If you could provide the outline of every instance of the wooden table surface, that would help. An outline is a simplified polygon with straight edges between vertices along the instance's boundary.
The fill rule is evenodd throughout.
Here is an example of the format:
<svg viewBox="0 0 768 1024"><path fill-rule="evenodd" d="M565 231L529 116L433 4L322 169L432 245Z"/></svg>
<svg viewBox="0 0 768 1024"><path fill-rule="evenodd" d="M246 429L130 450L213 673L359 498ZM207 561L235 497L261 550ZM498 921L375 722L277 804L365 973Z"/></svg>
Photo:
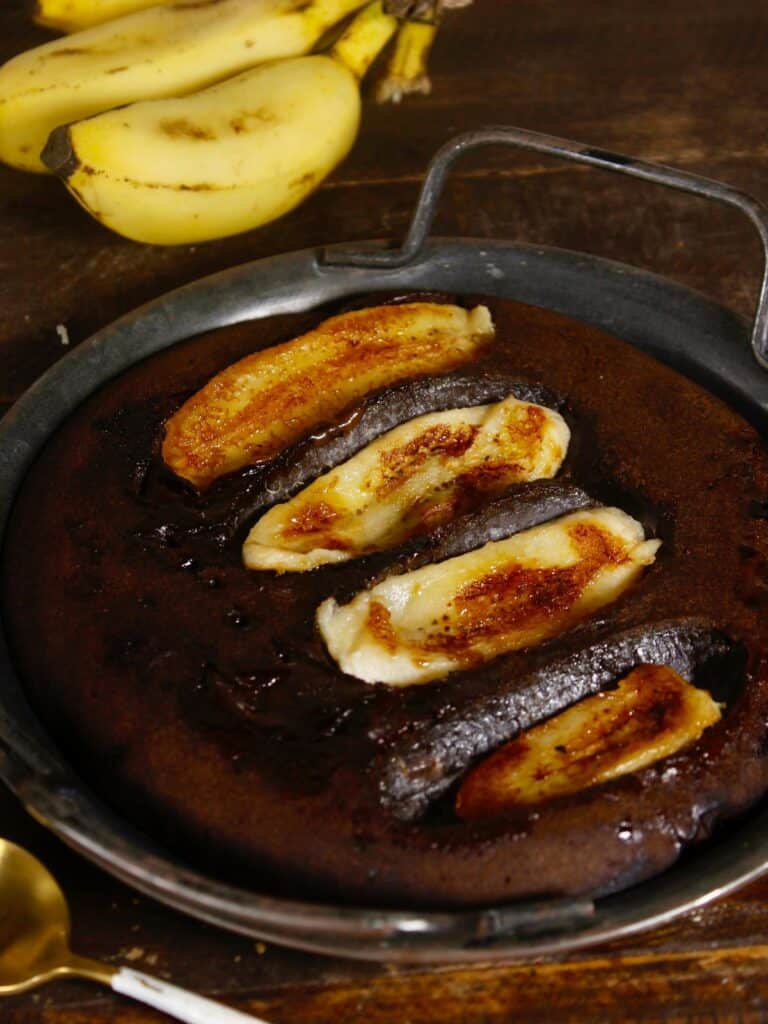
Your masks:
<svg viewBox="0 0 768 1024"><path fill-rule="evenodd" d="M436 147L457 131L490 123L507 123L570 137L721 178L767 202L768 12L764 0L579 0L476 0L475 6L447 17L433 56L433 95L382 108L367 98L361 135L349 159L302 208L260 231L213 243L177 248L144 247L113 236L81 211L57 181L0 168L0 401L5 408L67 349L56 326L65 325L71 346L134 306L198 276L258 257L331 241L402 235L425 163ZM768 880L663 929L559 959L446 969L399 969L310 956L224 934L144 899L76 857L29 819L9 793L0 796L0 833L27 846L53 868L71 899L75 945L83 953L143 968L284 1024L323 1022L671 1021L724 1022L768 1020ZM752 310L762 257L752 229L738 214L650 186L553 161L488 149L460 164L449 183L436 228L437 233L516 238L587 250L656 270L711 294L747 316ZM166 1019L88 984L62 982L0 1003L0 1021L12 1024L131 1024ZM4 0L0 10L0 61L49 37L30 24L23 0Z"/></svg>

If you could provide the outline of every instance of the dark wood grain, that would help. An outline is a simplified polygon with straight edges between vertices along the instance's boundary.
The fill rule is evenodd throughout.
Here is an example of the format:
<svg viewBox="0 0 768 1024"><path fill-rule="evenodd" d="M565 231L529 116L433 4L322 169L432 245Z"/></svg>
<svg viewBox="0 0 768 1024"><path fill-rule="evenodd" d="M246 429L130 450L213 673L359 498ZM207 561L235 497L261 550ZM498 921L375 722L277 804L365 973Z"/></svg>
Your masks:
<svg viewBox="0 0 768 1024"><path fill-rule="evenodd" d="M133 307L195 277L257 257L327 242L403 235L424 167L436 147L459 130L491 123L509 123L567 136L718 177L768 202L766 111L768 107L768 11L762 0L622 0L557 3L552 0L476 0L475 8L447 15L433 56L434 93L388 108L366 102L363 127L354 151L330 180L298 210L260 231L202 245L165 248L137 245L111 234L84 214L55 180L0 168L0 404L9 405L37 376L66 352L56 325L66 326L71 346ZM0 793L1 833L29 847L54 870L72 899L74 943L84 953L150 970L279 1022L420 1022L585 1021L754 1022L768 1019L768 879L670 925L611 946L533 963L433 970L397 969L315 957L224 934L144 899L77 858L28 818L11 795ZM517 238L590 251L649 268L699 288L748 317L753 307L762 257L751 227L735 213L655 188L549 160L489 149L463 161L450 179L436 227L437 233ZM9 1024L131 1024L165 1019L84 983L63 983L0 1003L0 1020ZM30 23L22 0L6 0L0 7L0 61L50 36Z"/></svg>

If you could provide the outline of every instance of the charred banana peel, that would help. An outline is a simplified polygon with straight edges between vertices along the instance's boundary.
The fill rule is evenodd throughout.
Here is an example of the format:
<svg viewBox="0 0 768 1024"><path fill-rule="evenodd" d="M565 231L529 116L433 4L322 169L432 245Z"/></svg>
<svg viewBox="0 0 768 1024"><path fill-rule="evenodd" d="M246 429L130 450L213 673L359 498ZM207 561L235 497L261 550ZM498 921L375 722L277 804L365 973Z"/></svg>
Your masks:
<svg viewBox="0 0 768 1024"><path fill-rule="evenodd" d="M697 740L705 730L720 719L720 708L707 691L696 688L667 666L640 665L621 681L616 689L587 698L504 745L470 772L456 797L456 813L462 819L472 821L491 820L512 809L576 792L639 770L673 754Z"/></svg>

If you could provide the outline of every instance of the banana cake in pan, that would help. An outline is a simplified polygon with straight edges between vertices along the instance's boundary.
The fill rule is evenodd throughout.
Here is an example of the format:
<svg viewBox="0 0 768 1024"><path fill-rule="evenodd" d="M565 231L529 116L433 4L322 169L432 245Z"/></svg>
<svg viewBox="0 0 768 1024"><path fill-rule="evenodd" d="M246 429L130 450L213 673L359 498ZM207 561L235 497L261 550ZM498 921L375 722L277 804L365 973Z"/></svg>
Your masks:
<svg viewBox="0 0 768 1024"><path fill-rule="evenodd" d="M15 663L35 709L81 775L127 818L211 871L264 891L372 905L473 906L531 896L611 893L653 875L760 797L768 786L767 633L768 459L757 431L718 398L623 341L562 315L501 299L414 295L225 327L179 344L131 368L88 399L51 438L27 477L13 511L4 554L4 607Z"/></svg>

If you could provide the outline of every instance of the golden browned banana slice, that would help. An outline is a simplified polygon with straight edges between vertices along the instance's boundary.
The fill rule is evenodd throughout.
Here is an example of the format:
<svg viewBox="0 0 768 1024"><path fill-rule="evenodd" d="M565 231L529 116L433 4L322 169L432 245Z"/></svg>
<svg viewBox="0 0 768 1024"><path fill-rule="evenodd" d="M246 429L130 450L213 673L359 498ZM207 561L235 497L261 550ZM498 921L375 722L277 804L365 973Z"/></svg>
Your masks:
<svg viewBox="0 0 768 1024"><path fill-rule="evenodd" d="M327 647L342 671L366 681L401 686L423 683L516 649L531 646L557 634L618 597L654 559L660 541L644 539L643 526L617 508L597 508L573 513L459 556L409 572L389 577L340 606L330 597L318 609L316 620Z"/></svg>
<svg viewBox="0 0 768 1024"><path fill-rule="evenodd" d="M667 666L641 665L630 673L615 689L586 699L508 742L469 773L456 798L456 813L465 820L487 820L503 814L506 810L578 791L640 769L670 755L699 738L705 729L720 719L720 709L708 692L696 688Z"/></svg>
<svg viewBox="0 0 768 1024"><path fill-rule="evenodd" d="M510 397L498 403L422 415L388 431L341 465L322 475L288 502L274 506L252 528L244 544L243 557L247 568L283 571L303 571L395 545L416 534L426 532L468 507L474 507L482 497L497 494L513 483L555 476L565 455L571 433L562 417L555 411Z"/></svg>
<svg viewBox="0 0 768 1024"><path fill-rule="evenodd" d="M161 455L170 469L202 490L220 476L252 463L269 459L320 422L327 421L372 390L413 376L450 370L471 358L493 335L493 325L487 307L479 306L470 311L454 305L414 303L369 308L333 317L303 336L252 354L225 369L186 402L168 422Z"/></svg>

